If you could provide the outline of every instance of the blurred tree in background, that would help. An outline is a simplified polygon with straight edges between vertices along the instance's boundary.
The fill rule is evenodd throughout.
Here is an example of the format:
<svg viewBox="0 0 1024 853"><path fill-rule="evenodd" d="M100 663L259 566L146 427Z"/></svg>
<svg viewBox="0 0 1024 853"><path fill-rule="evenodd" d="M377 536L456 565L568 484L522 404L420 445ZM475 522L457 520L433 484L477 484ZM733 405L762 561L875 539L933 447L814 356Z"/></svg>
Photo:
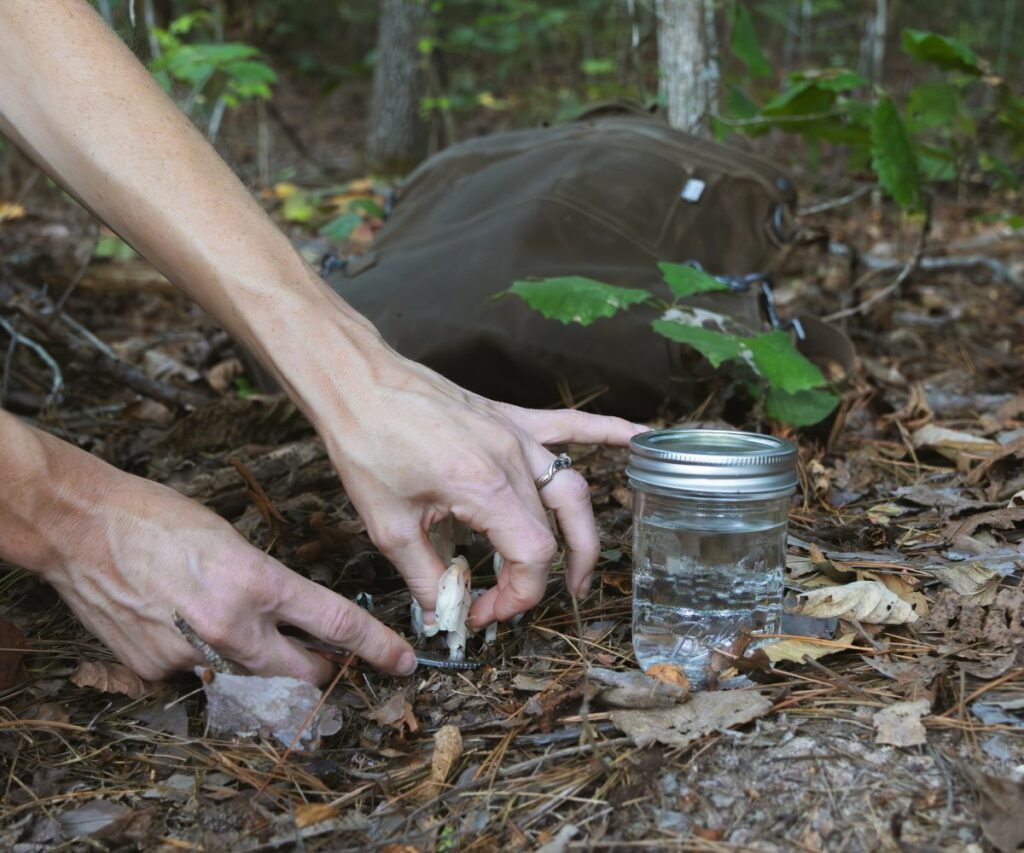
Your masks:
<svg viewBox="0 0 1024 853"><path fill-rule="evenodd" d="M409 165L421 154L475 134L569 118L590 104L624 97L665 108L673 123L726 137L741 137L834 184L866 170L880 171L889 190L912 207L920 181L978 181L998 188L1019 184L1024 122L1021 82L1024 72L1024 22L1019 0L859 0L341 0L307 0L301 3L246 0L97 0L94 4L242 171L257 165L262 182L271 179L267 125L287 141L274 149L281 158L292 148L321 163L341 147ZM322 140L316 137L328 103L336 122ZM893 153L902 146L911 153L901 158Z"/></svg>

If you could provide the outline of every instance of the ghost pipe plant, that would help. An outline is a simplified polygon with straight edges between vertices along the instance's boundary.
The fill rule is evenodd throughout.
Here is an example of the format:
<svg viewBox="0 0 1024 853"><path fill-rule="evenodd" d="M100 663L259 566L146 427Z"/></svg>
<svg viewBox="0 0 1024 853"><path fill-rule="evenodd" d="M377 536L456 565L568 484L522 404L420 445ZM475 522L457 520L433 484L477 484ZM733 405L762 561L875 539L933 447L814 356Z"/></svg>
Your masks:
<svg viewBox="0 0 1024 853"><path fill-rule="evenodd" d="M438 629L446 631L446 639L450 660L464 660L468 630L467 624L472 600L471 593L471 571L467 560L461 556L456 556L439 580L436 610L436 624Z"/></svg>

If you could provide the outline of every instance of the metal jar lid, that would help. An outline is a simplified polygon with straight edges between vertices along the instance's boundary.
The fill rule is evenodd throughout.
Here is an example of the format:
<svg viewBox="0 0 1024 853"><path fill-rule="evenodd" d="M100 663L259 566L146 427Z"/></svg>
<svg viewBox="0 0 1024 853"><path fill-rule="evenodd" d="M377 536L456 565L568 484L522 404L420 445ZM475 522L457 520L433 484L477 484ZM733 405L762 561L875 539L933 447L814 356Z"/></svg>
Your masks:
<svg viewBox="0 0 1024 853"><path fill-rule="evenodd" d="M645 433L632 437L630 462L626 472L631 484L646 490L725 497L758 499L785 496L793 492L797 484L796 461L798 448L791 442L771 436L745 432L707 429L665 429Z"/></svg>

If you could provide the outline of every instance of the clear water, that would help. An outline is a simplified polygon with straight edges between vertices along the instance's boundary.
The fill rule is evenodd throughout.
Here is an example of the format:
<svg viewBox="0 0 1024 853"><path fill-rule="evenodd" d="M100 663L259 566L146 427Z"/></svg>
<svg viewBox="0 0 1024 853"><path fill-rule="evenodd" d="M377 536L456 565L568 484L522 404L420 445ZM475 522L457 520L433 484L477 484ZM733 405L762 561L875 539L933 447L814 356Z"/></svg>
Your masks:
<svg viewBox="0 0 1024 853"><path fill-rule="evenodd" d="M777 633L782 613L783 573L785 554L785 523L764 527L745 526L733 516L726 527L700 530L680 527L677 522L655 516L637 520L634 548L633 644L637 660L643 670L652 664L667 662L683 667L694 686L705 684L705 669L712 649L729 649L745 629L757 633Z"/></svg>

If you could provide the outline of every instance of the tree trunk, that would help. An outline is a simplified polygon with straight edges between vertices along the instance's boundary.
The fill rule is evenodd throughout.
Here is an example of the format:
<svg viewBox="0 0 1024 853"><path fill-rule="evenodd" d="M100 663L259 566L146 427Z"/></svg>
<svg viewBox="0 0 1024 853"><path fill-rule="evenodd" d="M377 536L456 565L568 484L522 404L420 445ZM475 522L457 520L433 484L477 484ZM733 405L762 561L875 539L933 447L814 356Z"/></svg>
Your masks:
<svg viewBox="0 0 1024 853"><path fill-rule="evenodd" d="M714 11L714 0L657 0L659 64L662 89L666 103L669 122L673 127L705 136L710 135L710 116L717 112L719 79Z"/></svg>
<svg viewBox="0 0 1024 853"><path fill-rule="evenodd" d="M864 36L862 40L860 61L858 69L860 73L873 83L877 84L882 81L888 31L888 19L887 0L876 0L874 14L867 19Z"/></svg>
<svg viewBox="0 0 1024 853"><path fill-rule="evenodd" d="M428 11L422 0L382 0L377 58L374 74L370 124L367 140L367 157L372 168L386 172L405 172L424 156L426 139L425 126L419 113L424 84L418 41Z"/></svg>

